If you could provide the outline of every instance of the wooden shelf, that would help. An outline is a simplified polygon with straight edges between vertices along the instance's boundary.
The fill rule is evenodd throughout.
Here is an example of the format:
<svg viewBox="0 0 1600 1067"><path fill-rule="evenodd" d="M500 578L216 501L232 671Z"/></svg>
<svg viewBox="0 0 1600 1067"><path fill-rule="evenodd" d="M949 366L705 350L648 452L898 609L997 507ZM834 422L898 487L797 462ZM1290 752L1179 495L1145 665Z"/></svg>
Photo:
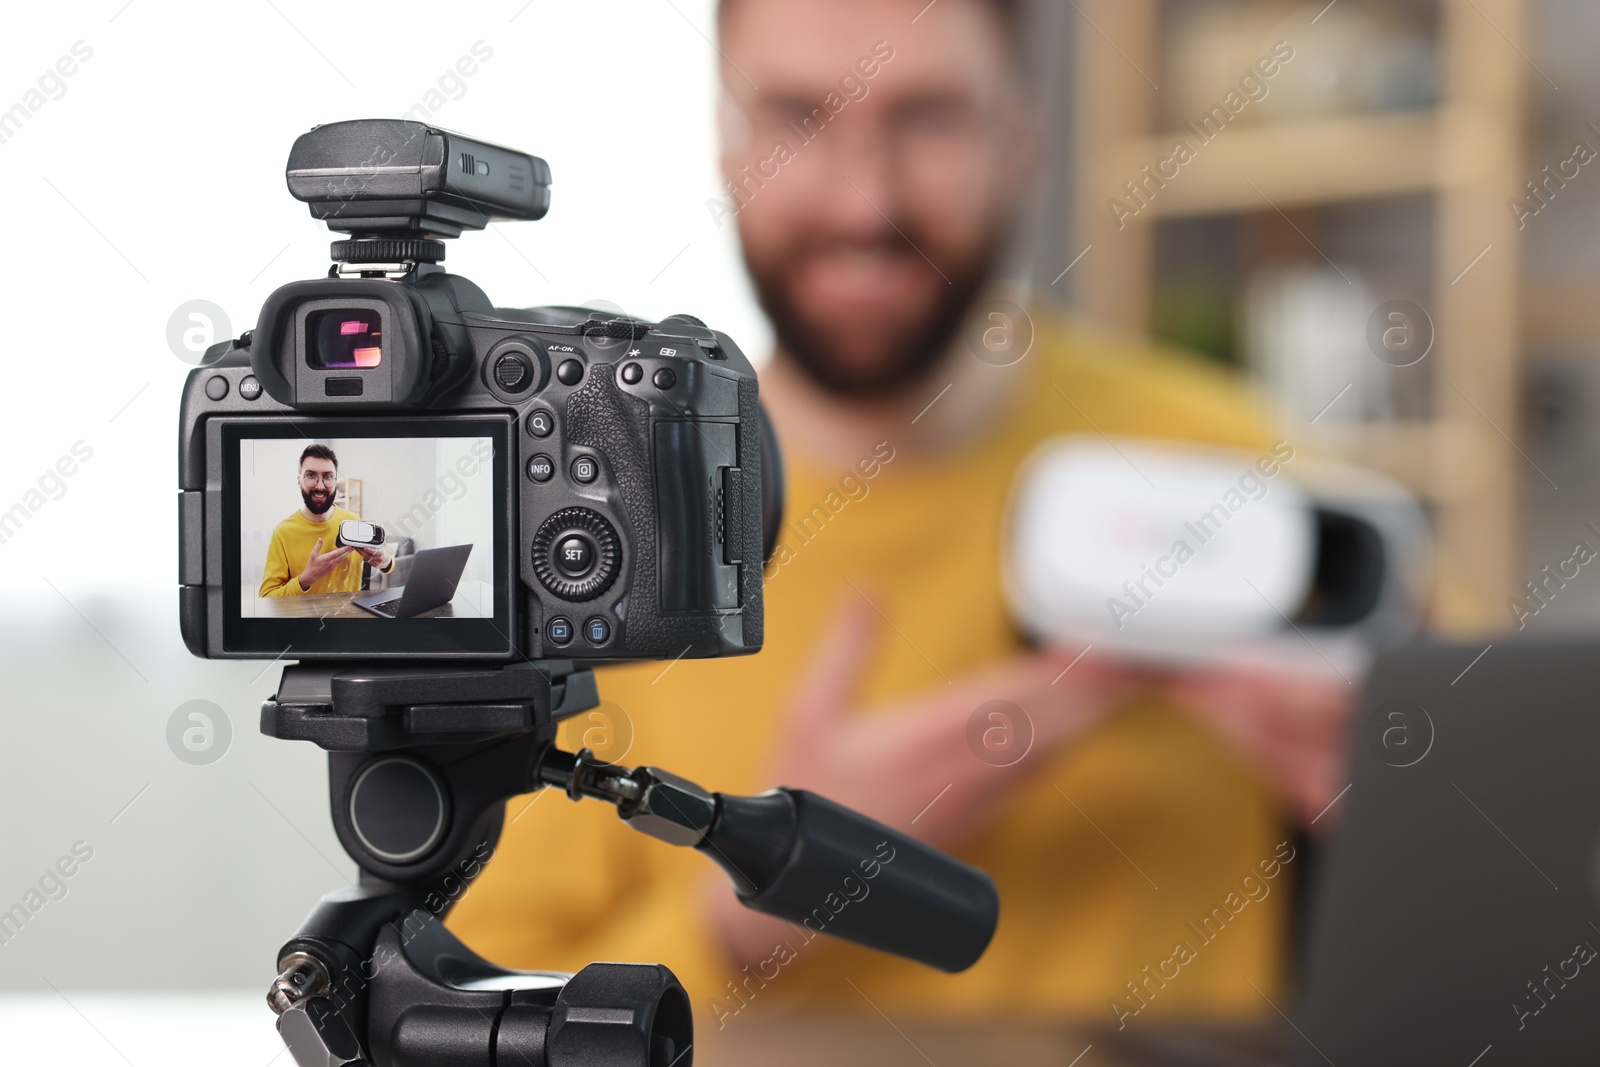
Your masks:
<svg viewBox="0 0 1600 1067"><path fill-rule="evenodd" d="M1427 192L1476 180L1509 145L1496 123L1466 108L1439 108L1431 111L1343 117L1292 123L1265 123L1227 127L1206 144L1190 128L1151 137L1130 138L1103 146L1084 176L1088 185L1135 206L1123 183L1144 181L1142 168L1170 157L1179 140L1194 148L1196 156L1151 196L1139 220L1265 210Z"/></svg>
<svg viewBox="0 0 1600 1067"><path fill-rule="evenodd" d="M1493 450L1502 441L1487 424L1447 419L1425 421L1356 423L1347 425L1325 440L1342 460L1384 474L1435 505L1472 498L1481 488L1477 473L1483 468L1472 458Z"/></svg>
<svg viewBox="0 0 1600 1067"><path fill-rule="evenodd" d="M1296 210L1408 195L1428 196L1433 220L1426 302L1437 332L1433 406L1439 421L1419 424L1369 424L1323 435L1318 450L1386 473L1434 504L1440 548L1465 577L1459 611L1440 620L1445 629L1466 630L1503 615L1501 607L1520 579L1517 506L1525 463L1504 433L1517 435L1519 356L1528 335L1573 342L1588 337L1592 287L1572 286L1523 309L1519 235L1505 203L1537 169L1526 157L1529 0L1436 0L1441 104L1427 111L1360 115L1278 123L1231 123L1203 145L1193 130L1158 132L1156 88L1145 72L1161 69L1164 0L1079 0L1073 5L1095 31L1080 33L1075 61L1074 155L1080 168L1070 205L1074 229L1061 253L1069 262L1090 246L1094 257L1072 275L1072 300L1081 311L1116 326L1147 332L1157 271L1157 225L1163 219ZM1171 156L1181 136L1196 154L1158 187L1134 217L1119 219L1107 205L1114 196L1135 207L1124 186Z"/></svg>

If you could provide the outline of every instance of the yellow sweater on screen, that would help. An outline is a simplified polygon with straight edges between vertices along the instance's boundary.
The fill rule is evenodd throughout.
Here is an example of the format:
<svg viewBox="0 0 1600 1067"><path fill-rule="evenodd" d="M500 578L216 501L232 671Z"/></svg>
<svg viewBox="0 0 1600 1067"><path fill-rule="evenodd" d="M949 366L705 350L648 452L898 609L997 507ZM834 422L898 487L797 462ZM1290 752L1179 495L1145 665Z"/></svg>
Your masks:
<svg viewBox="0 0 1600 1067"><path fill-rule="evenodd" d="M1000 924L988 953L965 973L951 975L824 937L798 942L775 981L755 982L723 956L704 919L705 882L725 877L705 856L633 834L604 803L572 804L556 790L512 800L496 856L450 916L449 925L477 951L507 966L575 970L596 959L665 962L688 988L703 1041L733 1014L742 1020L782 1009L945 1020L1086 1018L1115 1023L1118 1002L1147 1019L1271 1014L1262 997L1283 990L1292 857L1280 811L1267 790L1195 720L1148 699L1119 709L1084 737L1018 764L1018 785L995 822L957 854L994 875L1002 897ZM782 564L767 568L765 650L744 658L627 665L598 672L603 705L564 726L565 747L592 746L607 760L657 765L717 790L747 794L771 788L781 713L851 582L863 586L905 639L886 634L862 695L869 706L927 691L1020 649L1003 600L999 564L1003 511L1013 473L1036 444L1058 434L1142 435L1267 450L1266 420L1247 392L1224 371L1132 338L1036 312L1036 346L1011 372L1032 376L984 439L938 458L894 454L892 429L871 476L789 452Z"/></svg>
<svg viewBox="0 0 1600 1067"><path fill-rule="evenodd" d="M352 511L335 506L330 509L324 522L313 522L298 510L275 526L269 542L263 576L258 595L262 597L299 595L309 593L347 592L361 590L363 557L354 550L307 589L302 589L297 577L305 567L318 540L322 540L321 553L335 551L340 522L359 518Z"/></svg>

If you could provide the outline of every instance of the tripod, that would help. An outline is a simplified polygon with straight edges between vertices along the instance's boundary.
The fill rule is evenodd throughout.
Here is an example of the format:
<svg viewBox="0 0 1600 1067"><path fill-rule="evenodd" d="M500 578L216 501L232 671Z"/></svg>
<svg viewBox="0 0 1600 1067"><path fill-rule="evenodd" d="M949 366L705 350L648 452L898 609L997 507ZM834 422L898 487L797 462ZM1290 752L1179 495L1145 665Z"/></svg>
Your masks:
<svg viewBox="0 0 1600 1067"><path fill-rule="evenodd" d="M508 971L478 957L443 926L443 917L493 855L508 798L546 787L612 803L625 823L662 841L703 851L729 874L744 905L800 924L823 915L827 933L955 972L980 958L998 922L998 894L988 875L813 793L783 788L753 797L723 796L653 767L628 769L555 747L558 722L599 704L594 675L569 661L544 661L506 666L413 668L359 664L286 666L277 693L262 705L261 728L267 736L312 742L329 751L330 805L339 841L361 870L357 885L327 894L279 953L279 974L268 995L282 1037L300 1067L446 1067L485 1063L531 1067L691 1067L693 1027L688 995L667 967L657 964L592 963L574 974ZM873 878L873 893L836 914L825 909L845 876Z"/></svg>

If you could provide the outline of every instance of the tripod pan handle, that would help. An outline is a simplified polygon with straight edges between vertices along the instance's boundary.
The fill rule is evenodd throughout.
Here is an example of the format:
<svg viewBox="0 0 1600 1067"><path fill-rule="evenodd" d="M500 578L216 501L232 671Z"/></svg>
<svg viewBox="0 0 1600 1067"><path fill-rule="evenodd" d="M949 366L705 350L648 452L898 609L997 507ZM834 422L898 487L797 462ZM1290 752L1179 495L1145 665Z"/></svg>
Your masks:
<svg viewBox="0 0 1600 1067"><path fill-rule="evenodd" d="M779 789L748 798L718 794L716 821L698 848L725 868L745 906L836 937L921 962L949 973L963 971L982 956L994 933L999 917L999 894L990 875L821 796L803 790Z"/></svg>

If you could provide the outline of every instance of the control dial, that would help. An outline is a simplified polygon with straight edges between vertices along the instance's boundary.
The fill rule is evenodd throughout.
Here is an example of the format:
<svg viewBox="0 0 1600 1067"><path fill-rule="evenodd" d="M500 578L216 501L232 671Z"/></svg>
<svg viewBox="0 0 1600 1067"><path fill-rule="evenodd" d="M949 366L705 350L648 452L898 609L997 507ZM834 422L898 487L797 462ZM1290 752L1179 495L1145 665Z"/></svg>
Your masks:
<svg viewBox="0 0 1600 1067"><path fill-rule="evenodd" d="M620 561L620 541L613 527L603 516L586 508L570 507L554 513L541 524L533 539L532 561L535 572L541 583L554 595L564 600L578 602L591 600L603 593L614 582Z"/></svg>

